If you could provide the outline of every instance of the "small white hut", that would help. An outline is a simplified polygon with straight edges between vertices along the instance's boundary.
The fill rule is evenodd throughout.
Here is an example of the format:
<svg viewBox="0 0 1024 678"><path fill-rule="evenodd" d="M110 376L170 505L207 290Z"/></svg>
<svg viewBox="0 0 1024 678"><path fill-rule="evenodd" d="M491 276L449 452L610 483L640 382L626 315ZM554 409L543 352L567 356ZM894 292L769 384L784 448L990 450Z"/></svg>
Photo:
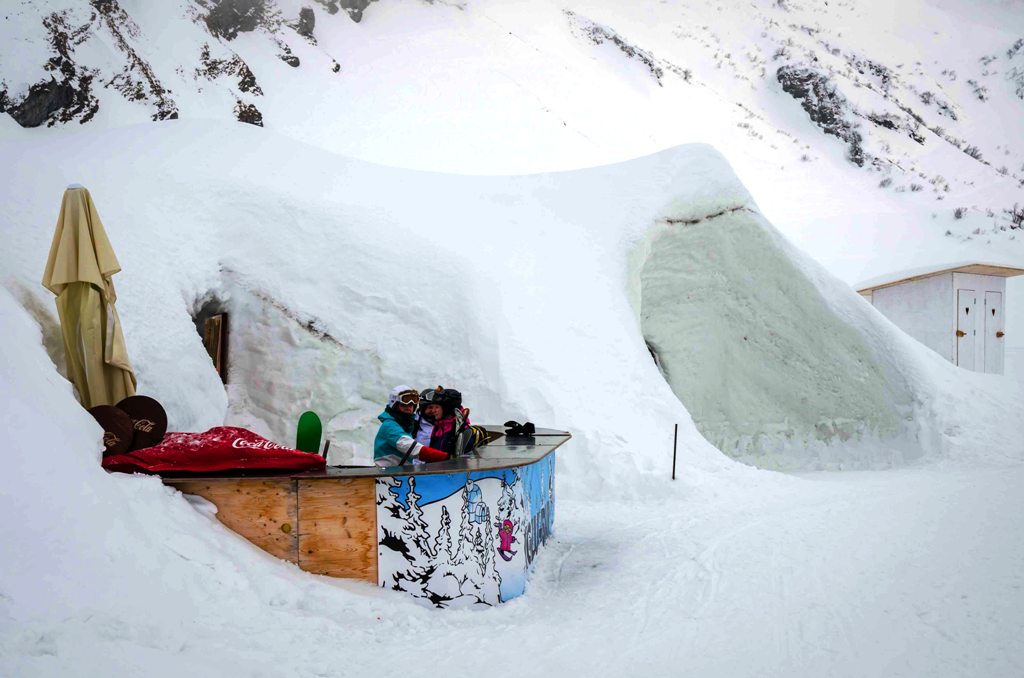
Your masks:
<svg viewBox="0 0 1024 678"><path fill-rule="evenodd" d="M962 368L1001 375L1004 370L1004 310L1006 306L1006 278L1024 274L1024 269L1007 266L981 263L963 263L915 270L873 279L858 285L858 292L895 324L911 336Z"/></svg>

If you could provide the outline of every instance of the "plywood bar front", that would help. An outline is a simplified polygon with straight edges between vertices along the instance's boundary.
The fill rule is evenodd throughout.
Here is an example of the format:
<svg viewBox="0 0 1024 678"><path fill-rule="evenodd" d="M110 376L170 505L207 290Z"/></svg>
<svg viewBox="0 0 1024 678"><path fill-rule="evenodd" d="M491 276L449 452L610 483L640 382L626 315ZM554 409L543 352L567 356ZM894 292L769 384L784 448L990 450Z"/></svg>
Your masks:
<svg viewBox="0 0 1024 678"><path fill-rule="evenodd" d="M330 467L318 472L162 478L163 482L187 494L200 495L217 506L217 517L223 524L271 554L312 573L368 581L393 590L400 590L437 607L464 607L497 604L522 593L533 558L554 527L554 451L572 436L564 432L540 428L534 437L509 439L500 435L472 455L442 463L393 467Z"/></svg>
<svg viewBox="0 0 1024 678"><path fill-rule="evenodd" d="M183 493L201 496L217 506L217 518L227 527L274 556L295 563L299 563L297 533L296 528L298 523L295 484L291 479L250 479L246 478L198 480L181 478L177 479L164 479L165 484L171 485Z"/></svg>
<svg viewBox="0 0 1024 678"><path fill-rule="evenodd" d="M298 503L298 563L301 569L318 574L377 582L377 543L375 492L375 480L371 478L326 478L313 480L296 480Z"/></svg>

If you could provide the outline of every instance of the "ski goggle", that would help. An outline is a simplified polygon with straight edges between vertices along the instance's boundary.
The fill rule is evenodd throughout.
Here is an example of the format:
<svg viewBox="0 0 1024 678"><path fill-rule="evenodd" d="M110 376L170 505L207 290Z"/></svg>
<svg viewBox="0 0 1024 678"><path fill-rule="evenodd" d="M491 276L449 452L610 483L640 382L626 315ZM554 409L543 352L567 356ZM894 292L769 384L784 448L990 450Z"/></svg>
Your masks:
<svg viewBox="0 0 1024 678"><path fill-rule="evenodd" d="M437 404L441 399L443 391L442 386L436 387L438 388L425 390L420 393L420 400L421 404Z"/></svg>
<svg viewBox="0 0 1024 678"><path fill-rule="evenodd" d="M419 402L419 394L414 391L407 391L400 394L397 399L397 403L400 405L406 405L417 406Z"/></svg>

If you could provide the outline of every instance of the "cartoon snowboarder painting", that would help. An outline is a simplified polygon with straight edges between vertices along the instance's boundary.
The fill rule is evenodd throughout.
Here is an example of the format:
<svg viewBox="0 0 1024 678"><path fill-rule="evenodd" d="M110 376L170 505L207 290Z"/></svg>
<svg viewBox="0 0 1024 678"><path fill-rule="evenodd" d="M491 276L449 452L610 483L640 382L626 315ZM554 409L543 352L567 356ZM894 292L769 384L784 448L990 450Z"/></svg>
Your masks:
<svg viewBox="0 0 1024 678"><path fill-rule="evenodd" d="M516 539L513 535L513 524L511 520L505 519L499 526L498 536L500 540L500 545L497 550L499 554L506 561L510 561L517 553L511 550L511 545Z"/></svg>

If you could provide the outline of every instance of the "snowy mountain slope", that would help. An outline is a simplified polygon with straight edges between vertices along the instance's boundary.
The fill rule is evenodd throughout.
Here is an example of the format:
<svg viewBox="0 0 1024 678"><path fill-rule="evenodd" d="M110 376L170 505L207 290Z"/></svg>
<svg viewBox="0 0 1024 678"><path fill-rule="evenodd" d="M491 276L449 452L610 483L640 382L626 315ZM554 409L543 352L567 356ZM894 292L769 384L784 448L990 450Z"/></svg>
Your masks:
<svg viewBox="0 0 1024 678"><path fill-rule="evenodd" d="M913 266L968 259L1024 262L1019 226L1024 199L1024 102L1020 90L1024 72L1024 14L1019 0L976 3L963 1L845 2L610 3L597 1L553 5L541 1L432 3L415 0L331 3L243 0L161 3L36 1L9 7L0 26L0 108L19 118L26 106L36 112L29 134L45 134L51 125L114 126L169 117L235 119L261 124L322 148L385 164L455 172L508 174L604 164L691 142L711 143L727 157L768 218L804 249L849 283ZM1011 299L1008 315L1011 356L1024 344L1024 308ZM7 123L0 133L21 135L20 128Z"/></svg>
<svg viewBox="0 0 1024 678"><path fill-rule="evenodd" d="M1024 105L1024 20L1018 3L907 2L892 10L888 3L787 2L618 4L582 1L564 9L540 2L447 4L392 0L372 4L358 25L314 2L300 22L302 3L231 0L160 4L95 0L91 3L30 2L7 11L2 29L8 35L0 73L8 113L26 125L83 122L112 125L182 116L230 119L237 109L255 107L265 124L332 149L389 164L501 174L609 162L692 140L710 141L732 158L734 148L776 165L835 160L839 154L891 181L887 191L922 192L934 211L951 212L956 198L964 196L995 212L995 223L1010 226L1007 200L1024 180L1024 151L1013 144L1021 136ZM23 108L38 98L30 93L51 79L74 90L75 105L52 102L49 115L31 117ZM527 157L519 152L527 139L534 149Z"/></svg>

